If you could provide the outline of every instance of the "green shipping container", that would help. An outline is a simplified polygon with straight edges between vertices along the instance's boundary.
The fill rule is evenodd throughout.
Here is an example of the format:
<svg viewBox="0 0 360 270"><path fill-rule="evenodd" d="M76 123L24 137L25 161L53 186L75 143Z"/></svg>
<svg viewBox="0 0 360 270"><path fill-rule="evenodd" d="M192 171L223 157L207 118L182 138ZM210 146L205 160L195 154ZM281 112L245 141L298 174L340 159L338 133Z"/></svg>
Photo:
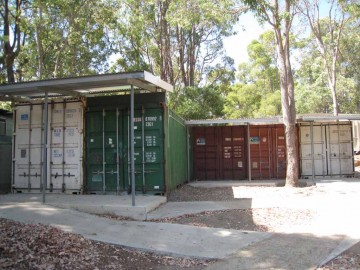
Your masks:
<svg viewBox="0 0 360 270"><path fill-rule="evenodd" d="M173 189L187 180L187 173L186 130L183 120L165 107L165 93L154 93L150 94L135 94L134 129L135 185L136 192L155 194L163 194ZM130 151L130 127L129 95L89 98L87 102L86 125L86 177L87 181L86 190L90 193L117 193L131 190Z"/></svg>

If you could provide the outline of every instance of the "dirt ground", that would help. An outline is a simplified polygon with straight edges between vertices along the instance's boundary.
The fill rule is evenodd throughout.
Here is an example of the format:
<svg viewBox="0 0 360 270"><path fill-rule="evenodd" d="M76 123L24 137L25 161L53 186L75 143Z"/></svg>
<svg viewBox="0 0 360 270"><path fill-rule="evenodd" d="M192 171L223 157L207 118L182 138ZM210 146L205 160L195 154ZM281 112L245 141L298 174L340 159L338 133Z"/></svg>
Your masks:
<svg viewBox="0 0 360 270"><path fill-rule="evenodd" d="M0 269L77 269L157 269L167 269L174 270L187 268L192 269L203 269L212 261L206 260L196 260L185 258L179 258L168 256L162 256L147 252L144 252L122 248L111 245L88 240L78 235L64 232L54 227L42 225L29 225L0 218Z"/></svg>
<svg viewBox="0 0 360 270"><path fill-rule="evenodd" d="M307 210L297 210L277 208L268 208L264 209L251 209L211 211L171 218L149 220L155 222L163 222L183 224L195 226L219 228L241 230L271 232L281 232L290 227L309 223L316 216L316 212Z"/></svg>
<svg viewBox="0 0 360 270"><path fill-rule="evenodd" d="M310 224L317 214L315 211L277 208L261 209L231 210L205 212L194 215L186 215L174 218L155 220L157 222L166 222L184 224L206 227L217 227L229 229L276 232L281 232L289 226L303 225ZM184 186L172 192L168 198L169 201L224 201L237 200L234 196L234 192L231 187L223 188L197 188L189 186ZM329 191L322 187L314 186L310 186L292 190L276 187L241 187L242 191L242 195L251 197L252 194L258 194L278 196L285 198L291 196L303 197L314 196L325 196ZM323 266L318 270L360 269L360 242L354 246Z"/></svg>

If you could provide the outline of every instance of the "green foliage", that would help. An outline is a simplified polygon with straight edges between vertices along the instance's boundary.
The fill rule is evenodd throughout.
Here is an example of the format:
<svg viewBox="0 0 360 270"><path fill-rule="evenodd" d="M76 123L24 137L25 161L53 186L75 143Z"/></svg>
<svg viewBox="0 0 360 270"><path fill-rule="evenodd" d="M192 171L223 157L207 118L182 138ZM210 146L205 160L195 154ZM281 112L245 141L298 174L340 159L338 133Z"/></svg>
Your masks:
<svg viewBox="0 0 360 270"><path fill-rule="evenodd" d="M0 109L6 110L8 111L12 111L11 102L0 102Z"/></svg>
<svg viewBox="0 0 360 270"><path fill-rule="evenodd" d="M304 39L307 44L302 50L300 62L300 66L295 74L296 82L296 90L295 94L297 110L298 113L331 113L333 109L331 92L329 91L327 74L324 69L323 58L317 48L317 45L312 35ZM356 24L349 24L342 30L344 31L342 41L340 44L340 56L336 66L337 76L337 97L341 113L358 113L360 101L359 97L360 93L360 58L358 52L360 48L360 32ZM324 33L324 41L328 42L329 37Z"/></svg>
<svg viewBox="0 0 360 270"><path fill-rule="evenodd" d="M181 94L176 98L175 95L170 95L169 106L180 116L185 119L207 119L223 117L223 112L224 100L220 86L207 86L205 87L187 87L183 89Z"/></svg>
<svg viewBox="0 0 360 270"><path fill-rule="evenodd" d="M116 21L113 14L112 6L103 1L89 0L72 0L68 1L60 0L49 1L39 0L33 0L31 9L27 11L27 25L26 30L28 38L17 62L18 69L22 72L22 80L28 80L34 78L46 78L75 76L98 73L104 72L107 68L107 59L111 52L111 47L109 42L108 29Z"/></svg>
<svg viewBox="0 0 360 270"><path fill-rule="evenodd" d="M122 6L118 13L119 23L116 37L119 41L117 51L123 61L117 64L112 68L122 70L134 70L134 67L142 67L146 65L149 71L159 76L164 80L178 87L199 86L215 59L222 56L223 50L222 38L233 33L232 28L238 15L228 11L235 8L236 0L224 0L220 1L210 0L192 0L188 1L176 0L162 0L142 1L126 0L121 2Z"/></svg>
<svg viewBox="0 0 360 270"><path fill-rule="evenodd" d="M232 87L230 92L227 96L225 100L224 109L225 117L230 119L250 117L254 117L260 106L261 100L261 94L258 90L254 84L249 85L243 84L237 84Z"/></svg>

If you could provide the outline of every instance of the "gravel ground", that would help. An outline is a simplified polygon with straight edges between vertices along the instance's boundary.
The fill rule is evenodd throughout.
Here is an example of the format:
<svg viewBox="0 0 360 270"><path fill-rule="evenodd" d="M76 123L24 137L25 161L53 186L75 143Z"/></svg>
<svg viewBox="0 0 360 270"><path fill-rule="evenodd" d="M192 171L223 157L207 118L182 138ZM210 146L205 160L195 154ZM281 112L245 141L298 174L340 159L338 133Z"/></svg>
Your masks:
<svg viewBox="0 0 360 270"><path fill-rule="evenodd" d="M0 269L100 269L170 269L172 270L188 268L193 269L203 269L213 261L203 260L198 260L157 255L152 253L132 250L85 239L81 236L64 232L56 228L39 224L37 225L29 225L0 218Z"/></svg>
<svg viewBox="0 0 360 270"><path fill-rule="evenodd" d="M293 226L309 224L316 215L316 212L308 210L297 210L278 208L267 208L265 209L243 209L214 211L208 211L200 213L181 216L174 218L155 219L149 221L156 222L163 222L183 224L195 226L243 230L267 232L283 232L288 228Z"/></svg>
<svg viewBox="0 0 360 270"><path fill-rule="evenodd" d="M176 223L207 227L217 227L229 229L261 231L280 232L290 226L303 225L310 224L317 215L316 211L279 208L269 208L265 209L228 210L220 211L211 211L193 215L186 215L174 218L153 220L157 222L165 222ZM312 186L294 189L278 187L246 187L244 186L237 188L226 187L222 188L197 188L185 185L171 193L168 198L169 201L226 201L237 200L236 197L243 198L258 196L275 196L285 199L291 197L304 198L302 197L316 196L320 197L329 196L333 194L347 194L342 191L316 186ZM318 270L360 269L360 243L354 246L331 261ZM344 191L351 195L354 191Z"/></svg>
<svg viewBox="0 0 360 270"><path fill-rule="evenodd" d="M360 243L358 243L328 263L323 267L318 270L339 270L337 269L346 270L350 270L360 269Z"/></svg>

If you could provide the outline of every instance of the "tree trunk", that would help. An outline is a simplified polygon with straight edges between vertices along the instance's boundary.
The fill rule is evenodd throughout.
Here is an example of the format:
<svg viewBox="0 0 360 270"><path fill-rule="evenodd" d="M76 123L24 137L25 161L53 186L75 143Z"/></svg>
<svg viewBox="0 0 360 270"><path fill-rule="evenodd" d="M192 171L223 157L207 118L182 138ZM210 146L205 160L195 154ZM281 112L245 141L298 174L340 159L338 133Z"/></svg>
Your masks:
<svg viewBox="0 0 360 270"><path fill-rule="evenodd" d="M273 26L274 31L277 42L277 46L278 62L280 74L280 79L281 95L283 118L285 129L287 163L286 180L286 187L294 187L298 186L298 179L299 171L298 156L296 144L296 113L294 93L294 83L290 59L290 41L289 41L291 21L288 19L284 19L284 29L280 29L280 21L276 21L280 18L278 16L274 16L276 22ZM290 0L286 0L286 11L290 13Z"/></svg>

